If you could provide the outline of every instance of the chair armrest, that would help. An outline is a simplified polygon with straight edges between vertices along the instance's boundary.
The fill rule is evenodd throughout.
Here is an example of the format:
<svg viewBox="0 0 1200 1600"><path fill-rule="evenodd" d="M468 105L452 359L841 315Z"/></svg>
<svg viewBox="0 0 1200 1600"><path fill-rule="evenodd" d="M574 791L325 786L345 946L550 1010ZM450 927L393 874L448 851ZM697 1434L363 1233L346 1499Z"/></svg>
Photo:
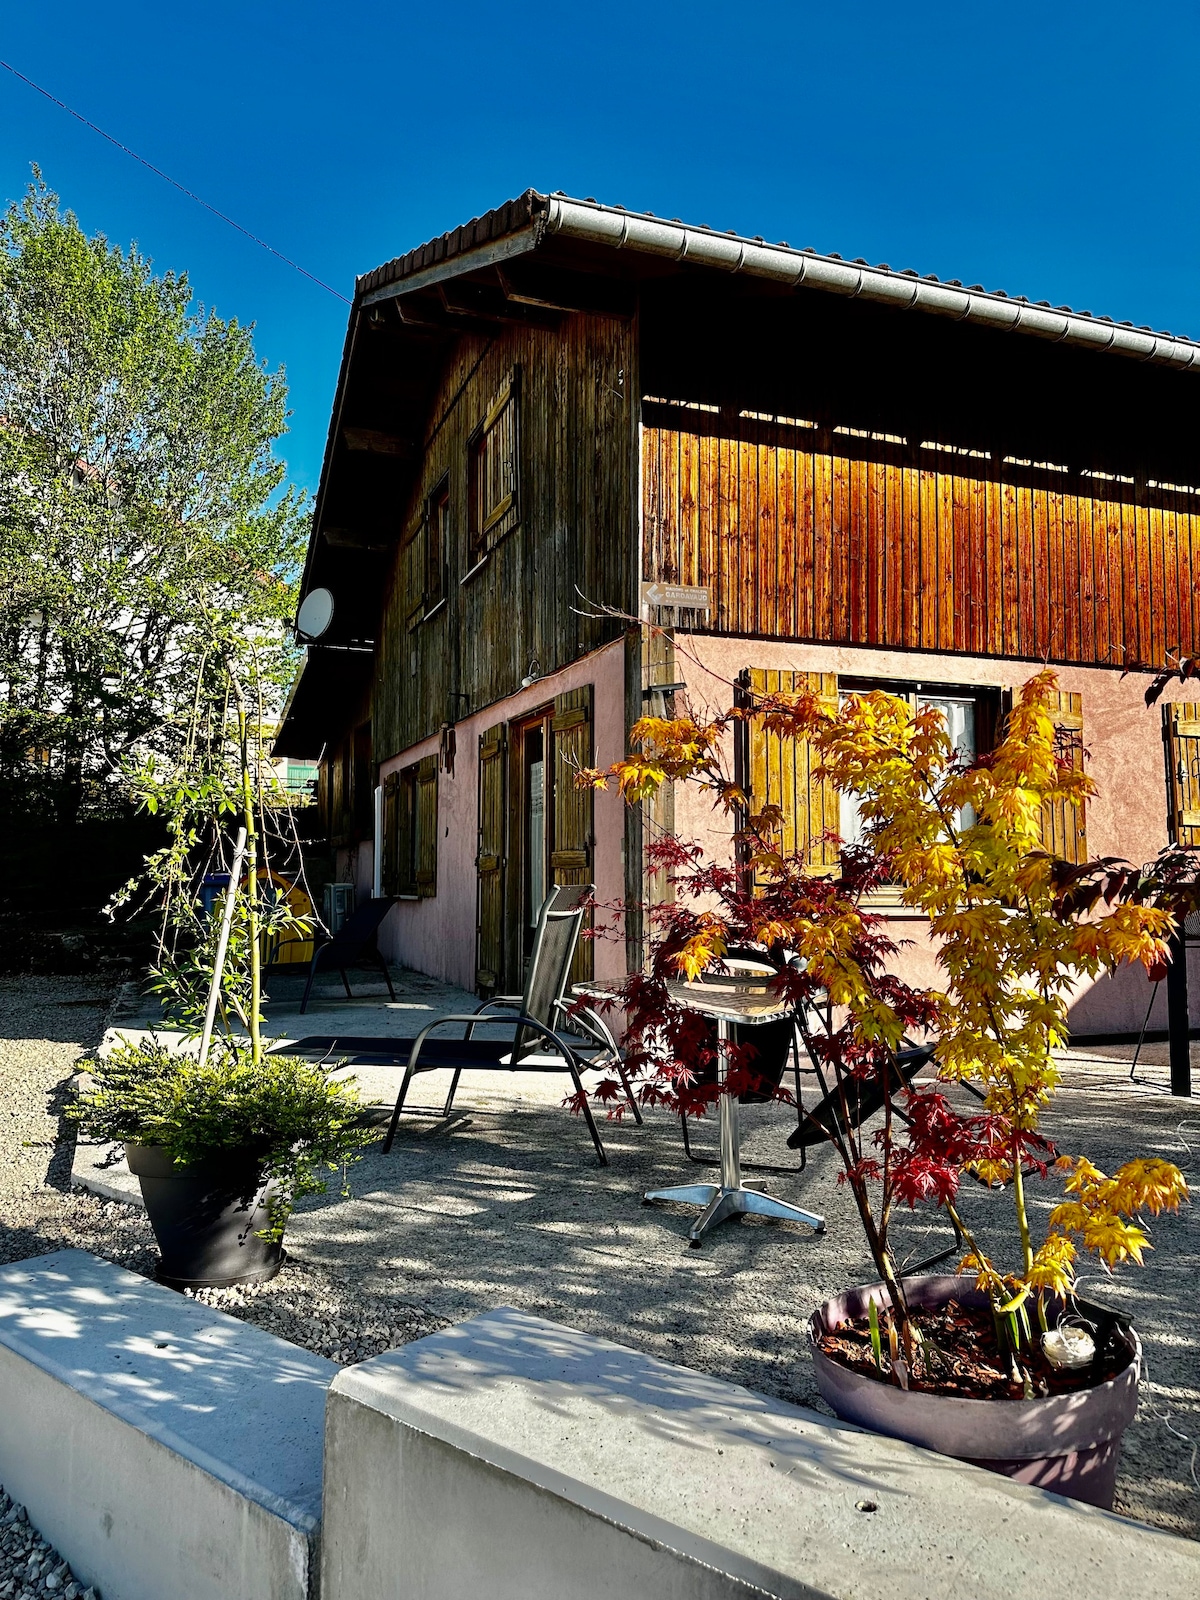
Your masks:
<svg viewBox="0 0 1200 1600"><path fill-rule="evenodd" d="M504 1018L506 1027L511 1022L514 1029L514 1045L516 1033L522 1028L533 1030L543 1038L552 1042L556 1049L565 1059L573 1062L576 1058L569 1044L551 1029L534 1019L519 1013L514 1019ZM438 1027L447 1023L477 1024L480 1020L479 1013L468 1015L451 1015L442 1017L426 1025L414 1040L408 1063L407 1071L412 1071L416 1066L422 1046L429 1035ZM469 1037L469 1032L463 1038Z"/></svg>
<svg viewBox="0 0 1200 1600"><path fill-rule="evenodd" d="M583 1034L609 1052L615 1063L622 1059L619 1045L604 1019L591 1007L583 1007L576 1010L571 1009L572 1002L561 1000L556 1003L556 1007L568 1026L574 1025ZM590 1066L596 1067L593 1061Z"/></svg>
<svg viewBox="0 0 1200 1600"><path fill-rule="evenodd" d="M494 1007L519 1010L523 1002L523 996L496 996L491 999L481 1003L474 1014L474 1018L484 1021L489 1020L485 1014ZM473 1036L474 1023L465 1030L464 1039L469 1041ZM508 1018L490 1020L501 1020L508 1022Z"/></svg>

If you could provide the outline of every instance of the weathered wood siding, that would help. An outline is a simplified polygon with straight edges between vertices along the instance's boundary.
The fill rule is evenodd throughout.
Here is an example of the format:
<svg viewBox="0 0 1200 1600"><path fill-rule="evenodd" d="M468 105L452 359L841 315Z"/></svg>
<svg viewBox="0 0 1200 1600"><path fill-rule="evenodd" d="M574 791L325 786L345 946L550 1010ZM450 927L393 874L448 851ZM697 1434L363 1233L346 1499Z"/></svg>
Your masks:
<svg viewBox="0 0 1200 1600"><path fill-rule="evenodd" d="M1200 497L1147 485L942 452L905 443L855 438L826 429L732 422L672 408L647 407L643 441L644 580L709 587L712 607L706 626L717 632L1117 666L1163 663L1171 652L1200 652Z"/></svg>
<svg viewBox="0 0 1200 1600"><path fill-rule="evenodd" d="M628 610L635 600L635 488L637 425L628 379L635 357L630 319L577 314L553 328L513 327L492 338L464 336L448 364L429 423L420 482L409 504L395 508L399 534L409 533L434 487L449 476L446 604L422 618L423 563L413 544L398 547L385 598L373 719L376 760L385 760L439 729L516 691L534 658L545 676L615 636L621 625L580 615L593 601ZM470 441L502 387L519 367L517 520L469 577L468 504Z"/></svg>

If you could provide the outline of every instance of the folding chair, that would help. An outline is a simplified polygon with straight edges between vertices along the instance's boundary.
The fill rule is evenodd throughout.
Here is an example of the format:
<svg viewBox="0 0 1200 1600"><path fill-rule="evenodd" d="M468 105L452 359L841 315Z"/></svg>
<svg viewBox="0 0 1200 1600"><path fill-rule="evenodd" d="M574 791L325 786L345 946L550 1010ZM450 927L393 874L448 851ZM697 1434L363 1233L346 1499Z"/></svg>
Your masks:
<svg viewBox="0 0 1200 1600"><path fill-rule="evenodd" d="M586 1070L616 1070L637 1123L643 1120L630 1088L617 1044L603 1019L586 1007L576 1011L567 995L570 971L592 885L555 887L541 908L523 995L494 997L470 1014L446 1015L428 1024L414 1039L313 1037L287 1045L287 1053L330 1058L340 1051L352 1052L364 1065L404 1067L404 1074L383 1147L390 1150L414 1075L447 1068L453 1074L442 1114L449 1115L462 1071L557 1072L570 1076L601 1166L608 1160L592 1111L584 1095L580 1073ZM482 1025L505 1027L507 1037L481 1040L474 1031ZM463 1025L460 1039L433 1038L434 1031L448 1025Z"/></svg>
<svg viewBox="0 0 1200 1600"><path fill-rule="evenodd" d="M391 897L371 898L350 916L335 935L327 936L315 945L300 1010L301 1015L306 1011L316 974L322 966L335 966L340 971L347 998L353 998L346 971L347 966L361 967L366 966L377 967L382 973L392 1000L396 999L388 968L377 947L377 933L393 902Z"/></svg>

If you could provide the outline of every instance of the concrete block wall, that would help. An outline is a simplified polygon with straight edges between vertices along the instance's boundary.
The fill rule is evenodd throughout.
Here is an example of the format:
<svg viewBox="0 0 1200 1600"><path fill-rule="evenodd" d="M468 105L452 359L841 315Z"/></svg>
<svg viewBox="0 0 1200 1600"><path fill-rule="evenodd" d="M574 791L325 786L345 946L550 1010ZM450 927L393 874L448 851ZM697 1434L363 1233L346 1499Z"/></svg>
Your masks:
<svg viewBox="0 0 1200 1600"><path fill-rule="evenodd" d="M76 1571L111 1600L563 1600L909 1600L1011 1600L1012 1596L1193 1600L1200 1591L1200 1546L990 1474L513 1310L502 1309L346 1370L91 1256L71 1249L0 1269L0 1479Z"/></svg>
<svg viewBox="0 0 1200 1600"><path fill-rule="evenodd" d="M1044 1600L1091 1595L1193 1600L1200 1591L1200 1546L892 1440L838 1425L812 1412L512 1310L500 1310L341 1372L330 1389L327 1417L322 1572L323 1600L458 1600L485 1593L489 1600L743 1600L753 1597L825 1597L829 1600L904 1600L913 1596L1003 1600L1034 1591Z"/></svg>
<svg viewBox="0 0 1200 1600"><path fill-rule="evenodd" d="M64 1250L0 1269L0 1480L81 1579L100 1588L105 1600L310 1600L321 1508L321 1467L325 1398L335 1364L79 1250Z"/></svg>

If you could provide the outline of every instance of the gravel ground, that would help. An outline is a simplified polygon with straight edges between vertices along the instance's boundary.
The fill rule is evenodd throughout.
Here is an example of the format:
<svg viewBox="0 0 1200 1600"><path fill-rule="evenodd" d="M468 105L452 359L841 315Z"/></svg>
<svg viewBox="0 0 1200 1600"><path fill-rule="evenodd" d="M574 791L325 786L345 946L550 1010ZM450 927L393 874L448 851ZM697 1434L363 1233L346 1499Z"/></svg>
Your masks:
<svg viewBox="0 0 1200 1600"><path fill-rule="evenodd" d="M6 1493L0 1490L0 1595L6 1600L23 1600L27 1597L54 1595L57 1600L99 1600L98 1592L92 1588L84 1588L74 1580L68 1566L35 1531L29 1523L24 1508L14 1503Z"/></svg>
<svg viewBox="0 0 1200 1600"><path fill-rule="evenodd" d="M821 1410L804 1344L803 1321L816 1302L872 1270L847 1196L828 1157L818 1154L802 1176L770 1178L772 1190L828 1217L828 1234L751 1221L723 1226L698 1250L686 1249L689 1211L639 1205L644 1188L681 1180L686 1171L675 1127L666 1117L605 1129L612 1166L596 1168L582 1127L552 1105L500 1111L459 1101L450 1121L407 1119L389 1157L373 1147L351 1174L352 1199L332 1193L305 1203L288 1228L289 1261L274 1282L248 1291L206 1292L205 1300L346 1365L501 1304L513 1305ZM60 1120L66 1081L76 1056L98 1040L108 994L89 979L0 980L0 1092L11 1135L0 1168L0 1262L75 1244L149 1275L156 1257L143 1212L70 1189L70 1128ZM1158 1526L1200 1539L1200 1497L1191 1484L1192 1440L1200 1436L1200 1310L1200 1207L1157 1223L1147 1267L1088 1290L1136 1315L1150 1367L1141 1410L1125 1441L1116 1508ZM1160 1091L1166 1068L1147 1062L1142 1088L1127 1089L1119 1061L1078 1057L1046 1129L1066 1150L1085 1151L1104 1168L1139 1152L1175 1158L1196 1182L1200 1165L1200 1118ZM968 1220L988 1243L1009 1221L1007 1197L971 1186L963 1199ZM780 1160L779 1112L768 1108L745 1116L745 1153ZM921 1217L908 1240L915 1255L948 1241Z"/></svg>

